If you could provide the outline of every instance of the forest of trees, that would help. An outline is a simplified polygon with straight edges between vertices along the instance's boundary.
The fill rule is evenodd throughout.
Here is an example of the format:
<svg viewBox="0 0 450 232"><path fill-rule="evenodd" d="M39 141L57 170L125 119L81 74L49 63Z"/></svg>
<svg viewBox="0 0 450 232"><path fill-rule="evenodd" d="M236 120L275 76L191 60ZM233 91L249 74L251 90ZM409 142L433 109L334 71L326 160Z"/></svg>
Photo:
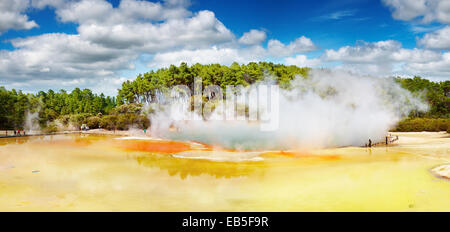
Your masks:
<svg viewBox="0 0 450 232"><path fill-rule="evenodd" d="M196 64L189 67L186 63L182 63L179 67L172 65L168 68L163 68L156 71L151 71L138 76L135 81L127 81L122 84L122 88L118 90L117 100L119 104L128 103L150 103L155 101L155 96L157 91L166 89L176 85L183 85L190 86L192 90L195 77L201 77L203 86L213 85L217 85L224 88L228 85L239 86L237 85L247 86L272 75L281 87L285 88L289 86L290 81L294 79L296 75L307 76L309 68L300 68L294 65L288 66L280 64L275 64L267 62L260 62L258 63L252 62L245 65L240 65L236 62L229 66L217 64L206 65Z"/></svg>
<svg viewBox="0 0 450 232"><path fill-rule="evenodd" d="M166 89L176 85L186 85L193 88L194 77L202 77L203 85L217 85L224 88L228 85L241 85L246 86L268 77L273 77L281 88L289 88L291 81L298 75L307 77L310 69L267 62L251 63L241 65L236 62L229 66L217 64L205 65L197 64L190 66L182 62L180 66L172 65L168 68L164 68L138 75L134 81L126 81L118 91L117 97L112 97L94 94L88 89L81 90L77 88L70 93L63 90L56 92L50 90L46 92L41 91L36 94L26 94L16 90L7 90L0 86L0 129L24 128L26 114L38 112L39 124L43 127L57 127L50 122L58 121L64 125L71 124L77 127L84 123L93 128L126 129L133 124L142 129L151 125L142 109L144 104L155 102L157 91ZM430 106L429 112L412 112L409 118L402 121L396 129L402 131L433 130L450 130L450 81L434 82L419 77L409 78L398 78L394 79L404 88L427 101Z"/></svg>
<svg viewBox="0 0 450 232"><path fill-rule="evenodd" d="M81 90L78 87L68 94L64 89L57 92L49 89L47 92L41 91L36 94L26 94L21 91L11 90L7 90L3 87L0 87L0 103L2 107L0 109L0 128L4 129L23 128L25 120L26 114L38 113L39 117L39 123L45 125L47 121L52 121L64 115L88 114L97 115L98 113L109 114L116 105L115 97L93 94L91 90L87 89Z"/></svg>
<svg viewBox="0 0 450 232"><path fill-rule="evenodd" d="M396 78L396 81L404 88L408 90L412 93L425 99L428 103L430 108L428 112L417 113L419 114L411 116L415 116L431 118L450 118L450 81L434 82L417 76L413 78Z"/></svg>

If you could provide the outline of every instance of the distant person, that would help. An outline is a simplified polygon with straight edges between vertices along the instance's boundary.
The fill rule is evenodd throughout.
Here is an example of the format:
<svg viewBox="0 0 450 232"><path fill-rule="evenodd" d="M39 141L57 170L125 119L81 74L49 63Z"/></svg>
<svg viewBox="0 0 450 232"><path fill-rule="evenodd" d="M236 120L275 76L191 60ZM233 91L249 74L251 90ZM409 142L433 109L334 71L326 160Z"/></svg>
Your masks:
<svg viewBox="0 0 450 232"><path fill-rule="evenodd" d="M369 141L369 142L368 146L371 147L372 146L372 142L370 138Z"/></svg>
<svg viewBox="0 0 450 232"><path fill-rule="evenodd" d="M16 135L16 130L14 128L14 135Z"/></svg>
<svg viewBox="0 0 450 232"><path fill-rule="evenodd" d="M18 135L20 136L20 128L18 131Z"/></svg>

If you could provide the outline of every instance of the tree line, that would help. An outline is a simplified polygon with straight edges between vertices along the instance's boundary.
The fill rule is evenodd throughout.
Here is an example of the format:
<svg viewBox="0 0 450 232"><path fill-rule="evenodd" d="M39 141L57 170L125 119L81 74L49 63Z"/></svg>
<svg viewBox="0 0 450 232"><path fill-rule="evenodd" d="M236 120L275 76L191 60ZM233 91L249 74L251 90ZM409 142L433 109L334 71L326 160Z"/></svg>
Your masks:
<svg viewBox="0 0 450 232"><path fill-rule="evenodd" d="M151 103L156 101L156 93L160 90L164 90L176 85L184 85L188 86L193 90L194 77L202 77L202 82L203 86L212 85L217 85L224 88L228 85L238 86L239 85L248 86L269 76L274 78L281 88L289 88L290 81L298 75L306 77L310 69L308 68L302 68L292 65L290 66L268 62L250 63L241 65L234 63L230 66L215 64L206 65L196 64L189 67L185 62L178 66L172 65L168 68L163 68L138 75L134 81L127 81L122 84L122 88L119 89L117 98L118 104L138 103ZM395 81L413 94L428 102L430 108L428 112L412 112L411 117L450 118L450 81L434 82L417 76L413 78L406 78L396 77Z"/></svg>
<svg viewBox="0 0 450 232"><path fill-rule="evenodd" d="M414 111L410 113L409 117L404 119L397 124L396 128L393 128L394 131L446 131L450 134L450 81L434 82L417 76L413 78L396 78L396 81L404 88L410 91L412 94L422 98L428 103L430 109L426 112L416 112Z"/></svg>
<svg viewBox="0 0 450 232"><path fill-rule="evenodd" d="M268 77L273 77L277 83L283 88L289 87L289 84L297 75L306 76L311 68L301 68L293 65L289 66L268 62L250 63L241 65L235 62L229 66L217 64L203 65L198 63L189 67L186 63L182 62L179 67L172 65L168 68L163 68L138 75L134 81L128 81L124 82L118 92L117 100L119 104L134 103L151 103L157 101L156 95L158 91L164 90L176 85L185 85L190 87L193 92L194 77L202 77L202 86L217 85L224 89L227 85L238 86L238 85L247 86Z"/></svg>
<svg viewBox="0 0 450 232"><path fill-rule="evenodd" d="M71 124L77 127L83 123L87 123L91 128L126 129L135 124L140 128L147 128L150 124L143 110L144 104L156 102L158 90L164 90L176 85L188 85L192 90L195 77L202 77L203 86L212 85L217 85L223 88L229 85L237 86L238 85L247 86L269 77L273 78L281 88L289 88L291 80L299 75L307 78L310 69L267 62L251 62L243 65L235 63L229 66L217 64L204 65L200 64L189 66L185 63L147 72L143 74L139 74L134 81L124 81L116 97L95 94L90 90L77 88L70 92L63 90L56 92L49 90L45 92L40 90L37 94L25 93L19 90L10 90L0 87L0 129L23 128L26 115L30 113L37 113L41 127L53 127L49 122L58 121L66 125ZM408 78L396 77L395 81L413 94L422 98L429 103L431 109L427 112L412 112L410 117L401 122L401 130L417 130L431 127L417 124L422 123L430 124L430 120L411 120L416 118L441 119L431 128L440 129L450 128L450 81L434 82L420 77Z"/></svg>
<svg viewBox="0 0 450 232"><path fill-rule="evenodd" d="M106 96L103 94L98 95L93 93L88 89L82 89L77 88L69 93L63 89L58 92L51 90L45 92L40 90L37 94L25 93L19 90L8 90L0 86L0 129L6 129L23 128L25 121L26 114L38 113L38 122L43 126L48 122L56 119L64 115L87 114L109 114L116 106L116 101L115 97Z"/></svg>
<svg viewBox="0 0 450 232"><path fill-rule="evenodd" d="M417 76L413 78L403 78L397 77L395 80L405 89L409 90L412 94L422 98L429 104L430 109L426 112L412 112L411 117L417 117L440 118L450 118L450 81L434 82Z"/></svg>

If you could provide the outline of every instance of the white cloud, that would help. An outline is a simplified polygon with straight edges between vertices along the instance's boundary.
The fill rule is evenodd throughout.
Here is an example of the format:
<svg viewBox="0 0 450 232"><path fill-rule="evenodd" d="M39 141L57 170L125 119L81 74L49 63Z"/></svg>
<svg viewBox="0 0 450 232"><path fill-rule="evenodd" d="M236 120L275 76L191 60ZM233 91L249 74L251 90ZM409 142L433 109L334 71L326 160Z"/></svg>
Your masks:
<svg viewBox="0 0 450 232"><path fill-rule="evenodd" d="M263 31L253 29L248 32L244 33L242 37L240 38L239 38L238 42L245 45L255 45L260 44L266 40L266 33Z"/></svg>
<svg viewBox="0 0 450 232"><path fill-rule="evenodd" d="M430 32L435 31L442 28L442 26L435 26L425 25L421 24L423 25L412 25L410 28L410 30L414 33L418 34L419 33L426 33Z"/></svg>
<svg viewBox="0 0 450 232"><path fill-rule="evenodd" d="M11 29L21 30L22 29L31 29L38 26L35 21L29 20L27 15L23 13L30 7L30 0L0 0L0 34L7 31Z"/></svg>
<svg viewBox="0 0 450 232"><path fill-rule="evenodd" d="M250 30L239 39L209 11L190 12L187 8L191 1L181 0L167 0L163 2L154 2L134 0L122 0L117 8L104 0L26 0L14 1L6 0L0 2L0 11L18 12L28 28L36 26L33 21L29 21L24 12L31 7L38 9L49 7L54 9L58 20L63 23L70 22L77 24L78 34L72 35L61 33L47 34L11 40L14 50L0 50L0 73L2 85L21 87L25 89L33 89L87 87L111 93L120 85L116 80L120 80L120 72L134 68L133 63L142 55L150 55L154 58L147 65L153 67L164 67L184 61L190 64L201 63L205 64L216 63L229 65L234 62L244 63L263 60L270 56L281 57L314 50L316 47L310 39L303 36L286 45L277 40L269 41L267 50L260 45L266 40L266 32L258 30ZM0 18L0 32L2 27L3 14ZM98 83L102 83L100 88L95 87ZM13 26L16 30L20 26Z"/></svg>
<svg viewBox="0 0 450 232"><path fill-rule="evenodd" d="M262 44L267 38L266 32L258 30L251 30L238 39L211 11L190 12L187 8L191 2L182 0L168 0L163 3L132 0L122 0L116 9L106 0L85 0L77 1L55 0L32 0L31 5L36 8L53 7L59 20L63 22L73 22L77 25L78 34L70 35L62 33L48 34L11 40L14 50L0 50L0 84L25 89L69 88L78 87L88 88L114 95L116 89L124 79L120 73L125 70L134 69L134 64L141 55L153 57L146 65L152 68L165 67L183 62L190 64L200 63L205 64L218 63L228 65L234 62L245 63L277 57L288 65L316 67L326 62L341 62L343 68L373 73L412 72L441 75L448 73L449 55L427 49L444 48L446 40L444 30L426 35L420 42L426 49L404 49L399 42L390 40L371 43L362 42L354 46L347 46L334 50L326 50L321 58L308 59L306 55L298 54L317 50L316 46L310 38L302 36L286 44L274 39L268 41L265 49ZM29 1L22 0L27 7L20 5L8 6L10 11L26 17L24 13L29 6ZM5 8L2 1L0 5L0 11ZM1 14L0 19L0 33L2 27ZM334 17L345 17L344 13Z"/></svg>
<svg viewBox="0 0 450 232"><path fill-rule="evenodd" d="M157 21L170 19L188 17L191 13L187 9L182 7L184 4L163 4L159 2L151 2L139 0L122 0L117 8L115 8L108 2L104 0L82 0L80 1L68 2L57 4L49 4L54 6L58 5L56 12L57 15L62 22L75 22L81 24L87 24L92 23L106 25L111 25L135 22L141 20Z"/></svg>
<svg viewBox="0 0 450 232"><path fill-rule="evenodd" d="M165 0L165 4L169 6L178 6L186 8L190 6L191 5L191 1L189 0Z"/></svg>
<svg viewBox="0 0 450 232"><path fill-rule="evenodd" d="M208 11L201 11L192 17L177 19L172 19L160 24L144 22L121 23L109 25L92 23L80 25L78 30L82 38L104 46L125 49L135 49L151 53L182 47L196 48L200 47L232 42L235 37L221 22L217 20L212 12Z"/></svg>
<svg viewBox="0 0 450 232"><path fill-rule="evenodd" d="M399 42L390 40L386 41L382 41L373 43L361 42L355 46L346 46L342 47L337 50L330 49L325 50L324 57L325 61L341 61L355 63L364 63L378 61L384 61L386 56L396 50L400 49L401 45Z"/></svg>
<svg viewBox="0 0 450 232"><path fill-rule="evenodd" d="M434 32L426 34L425 36L418 41L418 44L430 49L442 49L449 50L450 48L450 26L447 26L443 28Z"/></svg>
<svg viewBox="0 0 450 232"><path fill-rule="evenodd" d="M417 74L411 72L413 66L417 67L428 63L439 62L442 58L442 54L434 51L414 48L415 49L404 49L399 42L391 40L368 43L369 42L361 42L355 46L345 46L335 50L331 49L325 51L321 58L325 62L329 61L340 62L343 64L341 68L360 72L381 75L390 75L394 73L407 73L413 75ZM403 67L411 67L407 69Z"/></svg>
<svg viewBox="0 0 450 232"><path fill-rule="evenodd" d="M389 7L392 11L392 15L395 19L404 20L408 21L418 19L422 22L427 23L434 21L442 23L450 23L450 1L446 0L383 0L383 3Z"/></svg>
<svg viewBox="0 0 450 232"><path fill-rule="evenodd" d="M31 4L33 8L34 7L40 9L47 7L47 6L59 8L60 7L62 7L70 1L71 0L31 0Z"/></svg>
<svg viewBox="0 0 450 232"><path fill-rule="evenodd" d="M335 20L354 15L355 11L351 10L347 10L343 11L339 11L332 13L327 17L330 19L335 19Z"/></svg>
<svg viewBox="0 0 450 232"><path fill-rule="evenodd" d="M269 40L268 45L268 51L270 55L277 57L281 57L290 56L297 53L309 52L314 50L317 48L312 41L308 38L304 36L301 36L301 37L292 42L287 45L284 44L278 40Z"/></svg>
<svg viewBox="0 0 450 232"><path fill-rule="evenodd" d="M177 65L181 63L181 62L185 62L191 65L198 63L203 64L210 64L217 63L226 65L230 65L234 62L243 63L247 63L253 61L258 61L264 58L267 52L260 46L254 46L250 48L238 49L240 48L219 48L215 47L210 48L190 50L182 50L163 53L159 53L155 55L153 60L148 66L152 68L156 68L167 67L173 64Z"/></svg>
<svg viewBox="0 0 450 232"><path fill-rule="evenodd" d="M132 67L137 58L143 54L154 54L168 51L205 49L217 45L222 45L235 43L235 37L215 16L211 11L190 12L185 7L189 5L189 1L166 1L162 3L131 0L123 0L116 9L110 3L104 0L87 0L75 1L53 0L33 0L32 6L41 9L47 7L53 7L59 20L63 22L73 22L78 24L78 35L70 35L62 33L48 34L20 39L11 40L14 50L0 50L0 73L2 85L27 87L32 82L36 88L43 85L37 83L46 83L50 85L67 87L79 85L88 86L106 78L118 78L120 72ZM23 5L5 5L1 0L0 5L2 10L6 6L19 12L23 11L28 7L30 2L26 1L27 7L19 8ZM113 89L118 87L117 83L110 81L107 89Z"/></svg>
<svg viewBox="0 0 450 232"><path fill-rule="evenodd" d="M93 23L101 21L106 20L111 17L111 13L113 9L112 5L106 1L100 0L85 0L77 2L72 2L69 4L64 5L64 7L57 9L56 13L62 22L74 22L82 24L83 23Z"/></svg>
<svg viewBox="0 0 450 232"><path fill-rule="evenodd" d="M18 12L26 19L25 11L31 7L38 9L49 7L55 10L56 18L63 23L70 22L77 24L77 34L72 35L61 33L47 34L11 40L14 50L0 50L0 73L2 85L32 89L87 87L111 93L121 84L117 82L123 71L135 68L134 64L141 55L154 57L147 65L151 67L165 67L183 62L191 64L200 63L204 64L217 63L228 65L234 62L244 63L265 60L270 56L283 57L313 50L317 48L309 38L302 36L286 45L277 40L270 40L266 50L262 45L268 35L262 30L251 30L238 39L229 29L218 20L213 12L207 10L196 12L189 11L190 0L167 0L163 2L154 2L135 0L122 0L117 7L104 0L20 0L23 4L4 5L5 1L0 2L0 10L5 9L12 12ZM300 55L288 61L312 65L316 60L302 60ZM101 82L101 88L94 87Z"/></svg>
<svg viewBox="0 0 450 232"><path fill-rule="evenodd" d="M265 60L270 56L283 57L290 56L297 53L311 51L316 48L310 39L303 36L302 36L286 46L277 40L272 40L268 42L268 48L266 49L259 45L256 45L243 48L236 45L219 47L215 46L196 49L184 49L157 53L149 64L148 66L154 68L167 67L171 64L180 64L181 62L185 62L189 64L193 64L197 63L206 64L218 63L228 65L232 64L233 62L246 63L253 61L258 61ZM291 62L297 62L300 66L301 62L306 65L317 65L319 61L316 59L302 61L302 56L299 55L294 58L289 58L285 60Z"/></svg>
<svg viewBox="0 0 450 232"><path fill-rule="evenodd" d="M110 95L117 95L116 89L121 85L116 80L121 80L119 77L119 71L133 68L132 62L137 58L137 54L131 51L109 48L98 45L82 39L79 35L69 35L61 33L54 34L45 34L38 36L21 39L11 40L15 50L9 51L4 50L0 51L0 73L1 81L0 85L5 85L10 88L17 88L29 91L52 89L72 89L76 87L87 88Z"/></svg>
<svg viewBox="0 0 450 232"><path fill-rule="evenodd" d="M392 59L393 62L406 62L425 63L435 61L441 59L441 54L433 51L414 48L415 49L399 49L399 50L392 53L390 57L388 57L388 59Z"/></svg>
<svg viewBox="0 0 450 232"><path fill-rule="evenodd" d="M294 57L289 57L285 58L285 62L283 62L287 65L295 65L301 67L315 67L319 65L320 63L320 59L315 58L313 59L308 59L307 56L303 55L297 55Z"/></svg>
<svg viewBox="0 0 450 232"><path fill-rule="evenodd" d="M134 68L133 63L142 55L150 55L154 58L147 65L153 67L163 67L183 62L208 64L212 63L229 64L236 61L242 63L264 60L271 53L293 54L311 50L315 48L311 40L303 36L287 45L275 40L265 49L260 45L265 39L266 35L263 31L252 30L238 41L233 33L219 21L211 11L190 12L185 7L190 3L186 1L167 1L163 3L131 0L123 0L116 8L104 0L83 0L79 1L49 0L34 0L31 5L38 8L53 7L59 20L63 22L72 22L78 24L78 34L70 35L62 33L48 34L11 40L14 50L0 50L0 75L4 84L27 88L27 84L33 83L36 88L45 84L70 88L78 85L88 87L107 79L119 78L121 72ZM102 82L105 89L113 89L121 86L113 81ZM240 45L247 44L246 48Z"/></svg>
<svg viewBox="0 0 450 232"><path fill-rule="evenodd" d="M416 75L420 75L430 77L438 78L442 80L450 80L450 52L447 52L442 54L441 59L433 61L428 62L418 63L413 62L409 63L405 66L405 70L409 73L412 73Z"/></svg>
<svg viewBox="0 0 450 232"><path fill-rule="evenodd" d="M330 49L324 50L323 59L327 61L341 61L351 63L375 63L398 62L406 61L425 62L439 59L439 54L430 50L414 49L403 49L400 42L391 40L381 41L369 43L367 42L361 42L354 46L346 46L342 47L337 50Z"/></svg>
<svg viewBox="0 0 450 232"><path fill-rule="evenodd" d="M11 51L4 50L0 52L0 76L5 80L12 82L18 82L27 81L35 79L52 79L65 80L80 78L93 78L113 75L115 71L125 69L129 67L129 62L136 58L136 54L116 49L106 48L81 39L79 35L71 35L59 34L46 34L38 36L21 39L11 40L15 50Z"/></svg>
<svg viewBox="0 0 450 232"><path fill-rule="evenodd" d="M235 39L234 34L221 23L211 11L203 11L193 14L178 4L173 3L164 5L165 4L142 1L128 0L123 0L117 8L113 8L111 4L103 0L84 0L79 2L75 2L55 11L62 22L74 22L79 24L78 31L83 39L108 47L124 49L133 49L153 53L180 47L199 48L199 47L231 42Z"/></svg>
<svg viewBox="0 0 450 232"><path fill-rule="evenodd" d="M324 15L314 18L314 20L320 20L318 21L329 20L339 20L343 18L352 16L354 15L356 11L354 10L341 10L343 11L338 11L334 12Z"/></svg>

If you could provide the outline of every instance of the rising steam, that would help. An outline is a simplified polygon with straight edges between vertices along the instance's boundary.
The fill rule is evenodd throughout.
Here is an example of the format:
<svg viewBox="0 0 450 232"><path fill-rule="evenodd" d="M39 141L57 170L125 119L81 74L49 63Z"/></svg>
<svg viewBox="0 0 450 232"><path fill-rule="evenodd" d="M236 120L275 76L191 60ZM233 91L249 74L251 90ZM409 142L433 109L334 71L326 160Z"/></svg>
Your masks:
<svg viewBox="0 0 450 232"><path fill-rule="evenodd" d="M34 112L27 111L25 115L25 120L24 127L25 131L29 134L36 134L40 132L41 128L39 124L39 114L40 108Z"/></svg>
<svg viewBox="0 0 450 232"><path fill-rule="evenodd" d="M277 130L271 131L261 131L258 123L245 121L225 121L221 120L199 121L172 121L165 110L157 112L151 116L152 127L150 132L154 135L171 139L192 140L212 144L222 147L245 150L292 149L303 149L317 147L364 145L369 139L373 141L382 140L386 134L402 117L406 116L413 110L426 111L428 107L424 102L414 96L408 91L402 88L391 78L378 78L359 75L341 71L319 70L312 70L308 78L298 77L292 81L292 90L280 90L279 101L279 125ZM173 132L170 128L172 124L177 131Z"/></svg>

